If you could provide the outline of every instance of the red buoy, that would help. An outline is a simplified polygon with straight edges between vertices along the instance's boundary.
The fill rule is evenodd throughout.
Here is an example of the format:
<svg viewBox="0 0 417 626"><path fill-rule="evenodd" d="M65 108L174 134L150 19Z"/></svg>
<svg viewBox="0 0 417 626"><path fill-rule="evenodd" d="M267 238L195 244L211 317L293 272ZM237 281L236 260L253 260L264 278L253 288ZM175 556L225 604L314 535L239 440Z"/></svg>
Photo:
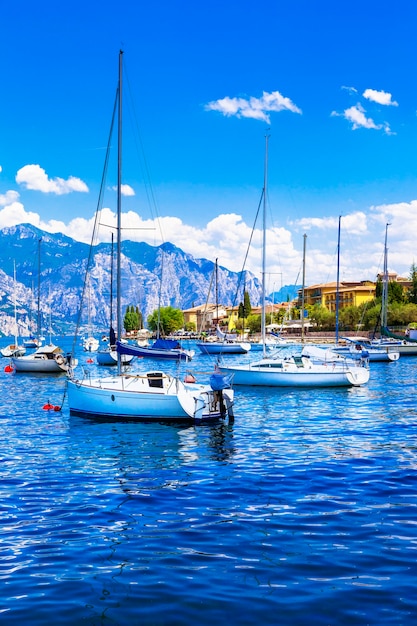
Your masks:
<svg viewBox="0 0 417 626"><path fill-rule="evenodd" d="M14 371L14 369L11 365L7 365L4 369L5 372L10 373Z"/></svg>
<svg viewBox="0 0 417 626"><path fill-rule="evenodd" d="M88 358L87 361L87 363L93 363L93 359L92 358Z"/></svg>
<svg viewBox="0 0 417 626"><path fill-rule="evenodd" d="M47 403L42 407L44 411L45 410L50 410L54 409L54 405L51 404L51 403Z"/></svg>

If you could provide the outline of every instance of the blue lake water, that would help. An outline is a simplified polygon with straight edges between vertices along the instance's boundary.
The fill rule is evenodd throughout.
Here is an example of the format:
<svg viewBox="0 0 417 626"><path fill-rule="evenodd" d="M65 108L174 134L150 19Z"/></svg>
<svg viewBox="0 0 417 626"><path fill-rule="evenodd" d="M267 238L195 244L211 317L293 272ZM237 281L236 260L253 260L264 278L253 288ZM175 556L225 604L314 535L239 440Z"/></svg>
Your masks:
<svg viewBox="0 0 417 626"><path fill-rule="evenodd" d="M397 363L371 363L371 380L364 388L308 390L235 389L235 421L197 426L99 422L70 416L65 400L61 412L43 410L44 403L61 404L65 392L66 376L10 374L3 371L8 359L0 361L1 408L0 413L0 624L119 625L185 626L222 624L253 625L415 624L417 619L417 357L401 357ZM210 370L213 363L210 357L196 355L189 368L201 372ZM152 369L151 361L139 361L133 369ZM99 369L80 354L81 367Z"/></svg>

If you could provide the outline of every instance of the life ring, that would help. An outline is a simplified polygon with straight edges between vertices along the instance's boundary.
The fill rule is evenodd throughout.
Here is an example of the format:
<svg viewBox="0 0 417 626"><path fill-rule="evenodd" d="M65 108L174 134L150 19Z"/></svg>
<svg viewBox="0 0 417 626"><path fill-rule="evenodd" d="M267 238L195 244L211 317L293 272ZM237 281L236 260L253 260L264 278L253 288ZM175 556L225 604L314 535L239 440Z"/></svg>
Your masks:
<svg viewBox="0 0 417 626"><path fill-rule="evenodd" d="M65 361L64 357L60 354L56 356L55 359L58 365L63 365Z"/></svg>

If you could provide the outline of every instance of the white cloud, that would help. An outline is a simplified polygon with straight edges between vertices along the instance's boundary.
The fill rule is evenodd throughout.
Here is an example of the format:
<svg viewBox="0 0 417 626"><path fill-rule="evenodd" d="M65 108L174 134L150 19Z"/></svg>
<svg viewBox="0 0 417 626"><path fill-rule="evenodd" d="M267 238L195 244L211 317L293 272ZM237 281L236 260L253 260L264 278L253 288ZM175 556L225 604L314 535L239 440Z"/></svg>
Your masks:
<svg viewBox="0 0 417 626"><path fill-rule="evenodd" d="M26 189L40 191L44 193L52 193L58 195L68 194L74 191L79 192L89 192L88 187L81 179L71 176L66 180L59 178L50 179L43 168L36 164L33 164L25 166L18 170L16 177L16 182L24 186Z"/></svg>
<svg viewBox="0 0 417 626"><path fill-rule="evenodd" d="M363 94L363 97L369 100L385 106L398 106L397 102L392 100L392 94L383 91L379 91L371 89L366 89Z"/></svg>
<svg viewBox="0 0 417 626"><path fill-rule="evenodd" d="M407 277L411 263L417 260L414 234L417 229L417 200L386 205L372 206L366 211L356 211L341 217L341 243L340 276L342 280L374 280L378 273L382 271L385 224L389 222L389 269ZM122 215L123 238L158 245L163 241L169 241L196 258L218 259L220 264L235 272L242 270L245 256L248 250L246 268L260 276L262 239L260 223L253 233L251 245L248 252L249 243L252 233L252 224L248 225L238 213L219 214L201 228L190 226L177 217L164 216L157 219L144 219L136 212L130 211ZM303 234L308 233L306 244L306 283L310 285L321 282L335 281L336 275L336 260L338 225L338 217L326 217L320 218L308 217L284 225L272 226L267 228L267 282L271 286L273 282L285 284L300 283L302 275ZM39 214L27 211L10 191L2 197L10 197L10 203L0 210L0 228L28 222L47 232L61 233L90 245L95 220L76 217L66 224L59 220L42 221ZM111 233L116 224L116 215L111 209L105 208L101 211L98 241L110 241Z"/></svg>
<svg viewBox="0 0 417 626"><path fill-rule="evenodd" d="M217 111L226 116L232 116L256 119L270 124L270 112L278 112L285 110L301 114L302 112L290 99L281 95L279 91L275 91L270 93L264 92L261 98L250 97L249 99L233 97L233 98L228 97L210 102L204 108L209 111Z"/></svg>
<svg viewBox="0 0 417 626"><path fill-rule="evenodd" d="M0 194L0 206L5 206L9 204L18 200L20 196L18 192L13 190L9 190L4 194Z"/></svg>
<svg viewBox="0 0 417 626"><path fill-rule="evenodd" d="M341 89L344 90L348 91L350 94L355 95L358 93L357 89L353 87L346 86L342 86Z"/></svg>
<svg viewBox="0 0 417 626"><path fill-rule="evenodd" d="M135 196L135 192L133 188L130 185L126 184L122 184L121 187L121 195L124 196ZM113 191L117 191L117 186L113 186L112 189Z"/></svg>
<svg viewBox="0 0 417 626"><path fill-rule="evenodd" d="M376 124L373 119L365 115L366 111L359 102L358 104L347 109L342 113L332 112L331 116L343 117L352 124L352 129L355 130L359 128L382 130L387 134L393 134L387 121L382 124Z"/></svg>
<svg viewBox="0 0 417 626"><path fill-rule="evenodd" d="M39 214L32 212L26 212L23 204L17 201L12 201L11 203L6 205L3 209L0 210L0 228L9 227L24 223L28 223L40 228L40 218Z"/></svg>
<svg viewBox="0 0 417 626"><path fill-rule="evenodd" d="M364 235L368 232L367 223L367 217L365 213L361 211L358 211L350 214L341 216L341 228L346 233L354 235ZM336 216L333 217L315 218L304 218L294 221L292 224L300 230L309 231L315 229L320 231L329 230L334 230L338 229L339 218Z"/></svg>

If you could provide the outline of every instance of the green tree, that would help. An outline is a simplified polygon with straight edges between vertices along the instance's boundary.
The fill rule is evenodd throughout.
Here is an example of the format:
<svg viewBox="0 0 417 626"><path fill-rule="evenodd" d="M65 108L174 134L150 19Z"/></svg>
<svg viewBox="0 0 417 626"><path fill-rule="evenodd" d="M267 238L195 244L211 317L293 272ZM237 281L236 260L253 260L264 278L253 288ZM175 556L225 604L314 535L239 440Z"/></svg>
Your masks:
<svg viewBox="0 0 417 626"><path fill-rule="evenodd" d="M325 307L321 305L315 305L311 308L310 317L311 321L314 323L319 330L329 330L335 328L335 314L331 312Z"/></svg>
<svg viewBox="0 0 417 626"><path fill-rule="evenodd" d="M417 268L414 262L413 263L410 269L410 279L412 283L411 287L408 293L408 300L410 303L417 304Z"/></svg>
<svg viewBox="0 0 417 626"><path fill-rule="evenodd" d="M159 312L160 324L159 333L162 335L168 335L178 330L184 326L184 317L181 310L169 306L167 307L161 307ZM147 319L147 324L150 330L157 332L158 330L158 310L155 310Z"/></svg>
<svg viewBox="0 0 417 626"><path fill-rule="evenodd" d="M403 303L405 300L404 291L404 287L396 281L389 281L388 286L388 302L394 303L392 302Z"/></svg>
<svg viewBox="0 0 417 626"><path fill-rule="evenodd" d="M261 315L257 314L258 315L251 315L253 314L249 315L245 323L245 327L250 329L250 333L257 333L261 331Z"/></svg>
<svg viewBox="0 0 417 626"><path fill-rule="evenodd" d="M124 318L123 325L127 333L128 332L138 331L140 327L141 329L142 316L137 306L136 308L132 305L128 305L126 311Z"/></svg>
<svg viewBox="0 0 417 626"><path fill-rule="evenodd" d="M252 308L251 305L249 293L245 290L244 293L244 297L243 302L240 302L238 309L238 318L241 318L246 319L250 316Z"/></svg>
<svg viewBox="0 0 417 626"><path fill-rule="evenodd" d="M359 308L355 306L351 306L340 309L339 314L339 323L341 328L350 329L355 329L357 326L361 318L361 313Z"/></svg>

